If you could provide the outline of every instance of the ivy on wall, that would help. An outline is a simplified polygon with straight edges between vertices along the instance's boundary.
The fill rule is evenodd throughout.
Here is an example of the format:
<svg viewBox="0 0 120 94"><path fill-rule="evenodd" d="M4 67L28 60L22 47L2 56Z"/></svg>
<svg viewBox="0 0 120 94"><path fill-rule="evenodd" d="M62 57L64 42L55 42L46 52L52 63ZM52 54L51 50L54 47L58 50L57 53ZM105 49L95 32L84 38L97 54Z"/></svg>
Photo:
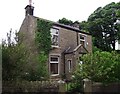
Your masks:
<svg viewBox="0 0 120 94"><path fill-rule="evenodd" d="M44 20L38 19L37 22L37 26L36 39L37 45L39 49L40 52L43 52L47 55L48 54L50 49L51 49L51 42L52 44L51 39L50 28L52 27L52 23Z"/></svg>
<svg viewBox="0 0 120 94"><path fill-rule="evenodd" d="M36 44L38 48L39 55L38 56L38 60L37 73L38 79L42 77L43 78L44 76L44 78L48 77L48 71L47 73L48 70L46 64L46 63L48 59L48 55L51 48L51 42L52 44L51 39L51 35L50 30L52 26L52 23L44 20L38 19L37 20L37 30L35 34L35 38Z"/></svg>

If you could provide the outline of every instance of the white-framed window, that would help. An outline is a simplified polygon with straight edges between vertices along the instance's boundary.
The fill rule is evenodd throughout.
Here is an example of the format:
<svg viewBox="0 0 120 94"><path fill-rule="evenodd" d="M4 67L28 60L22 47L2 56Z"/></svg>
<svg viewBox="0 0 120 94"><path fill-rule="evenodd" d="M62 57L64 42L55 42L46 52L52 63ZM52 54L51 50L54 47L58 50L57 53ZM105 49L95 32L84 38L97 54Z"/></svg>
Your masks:
<svg viewBox="0 0 120 94"><path fill-rule="evenodd" d="M79 43L83 45L85 48L86 46L86 35L80 33L79 36Z"/></svg>
<svg viewBox="0 0 120 94"><path fill-rule="evenodd" d="M68 62L68 69L70 73L72 70L72 60L70 59L66 61Z"/></svg>
<svg viewBox="0 0 120 94"><path fill-rule="evenodd" d="M59 45L58 36L59 38L59 29L58 28L54 28L54 27L50 29L51 35L52 47L58 47Z"/></svg>
<svg viewBox="0 0 120 94"><path fill-rule="evenodd" d="M56 55L52 56L54 55L50 56L50 74L54 76L55 75L59 75L59 56L54 56Z"/></svg>

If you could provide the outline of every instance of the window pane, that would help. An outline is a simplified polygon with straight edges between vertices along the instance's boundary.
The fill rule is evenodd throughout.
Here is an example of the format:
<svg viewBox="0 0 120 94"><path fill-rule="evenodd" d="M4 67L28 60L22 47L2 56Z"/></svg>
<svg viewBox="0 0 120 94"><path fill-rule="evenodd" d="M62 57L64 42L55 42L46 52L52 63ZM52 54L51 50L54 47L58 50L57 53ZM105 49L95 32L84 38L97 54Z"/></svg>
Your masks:
<svg viewBox="0 0 120 94"><path fill-rule="evenodd" d="M58 46L58 36L56 35L52 35L52 45Z"/></svg>
<svg viewBox="0 0 120 94"><path fill-rule="evenodd" d="M57 61L58 63L58 57L51 57L51 61Z"/></svg>
<svg viewBox="0 0 120 94"><path fill-rule="evenodd" d="M84 40L84 35L80 35L80 39Z"/></svg>
<svg viewBox="0 0 120 94"><path fill-rule="evenodd" d="M85 42L84 41L80 41L80 45L81 43L84 47L85 46Z"/></svg>
<svg viewBox="0 0 120 94"><path fill-rule="evenodd" d="M50 63L50 70L51 74L58 74L58 63Z"/></svg>
<svg viewBox="0 0 120 94"><path fill-rule="evenodd" d="M51 30L51 34L52 38L51 36L52 45L54 46L58 46L58 39L59 31L58 33L59 30L55 28L51 28L50 32Z"/></svg>
<svg viewBox="0 0 120 94"><path fill-rule="evenodd" d="M58 34L58 29L52 28L50 29L52 30L50 30L52 34Z"/></svg>
<svg viewBox="0 0 120 94"><path fill-rule="evenodd" d="M72 65L72 61L70 60L68 60L69 72L71 71Z"/></svg>

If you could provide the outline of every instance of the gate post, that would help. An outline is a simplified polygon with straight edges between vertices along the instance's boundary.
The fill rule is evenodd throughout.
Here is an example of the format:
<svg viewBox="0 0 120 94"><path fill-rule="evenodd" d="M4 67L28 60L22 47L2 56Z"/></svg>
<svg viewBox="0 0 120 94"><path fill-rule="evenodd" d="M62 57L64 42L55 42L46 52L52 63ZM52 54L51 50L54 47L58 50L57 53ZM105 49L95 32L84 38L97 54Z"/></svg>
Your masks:
<svg viewBox="0 0 120 94"><path fill-rule="evenodd" d="M88 79L84 79L83 82L84 80L84 87L83 85L84 93L85 94L92 94L92 81Z"/></svg>
<svg viewBox="0 0 120 94"><path fill-rule="evenodd" d="M58 81L59 85L59 93L65 93L66 92L65 87L65 82L61 80Z"/></svg>

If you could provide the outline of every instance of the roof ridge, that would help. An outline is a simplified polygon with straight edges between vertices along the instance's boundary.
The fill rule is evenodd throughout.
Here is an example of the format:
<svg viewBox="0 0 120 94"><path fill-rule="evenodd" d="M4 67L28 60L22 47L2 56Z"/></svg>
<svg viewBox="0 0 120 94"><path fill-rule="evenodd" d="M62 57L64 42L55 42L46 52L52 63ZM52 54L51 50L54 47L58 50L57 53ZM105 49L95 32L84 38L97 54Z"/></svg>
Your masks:
<svg viewBox="0 0 120 94"><path fill-rule="evenodd" d="M28 16L32 16L32 17L40 19L45 20L49 22L52 22L54 25L66 28L67 29L68 29L78 32L83 33L88 35L92 35L90 33L81 31L81 30L75 27L68 25L62 24L58 22L56 22L46 19L35 16L31 15Z"/></svg>

